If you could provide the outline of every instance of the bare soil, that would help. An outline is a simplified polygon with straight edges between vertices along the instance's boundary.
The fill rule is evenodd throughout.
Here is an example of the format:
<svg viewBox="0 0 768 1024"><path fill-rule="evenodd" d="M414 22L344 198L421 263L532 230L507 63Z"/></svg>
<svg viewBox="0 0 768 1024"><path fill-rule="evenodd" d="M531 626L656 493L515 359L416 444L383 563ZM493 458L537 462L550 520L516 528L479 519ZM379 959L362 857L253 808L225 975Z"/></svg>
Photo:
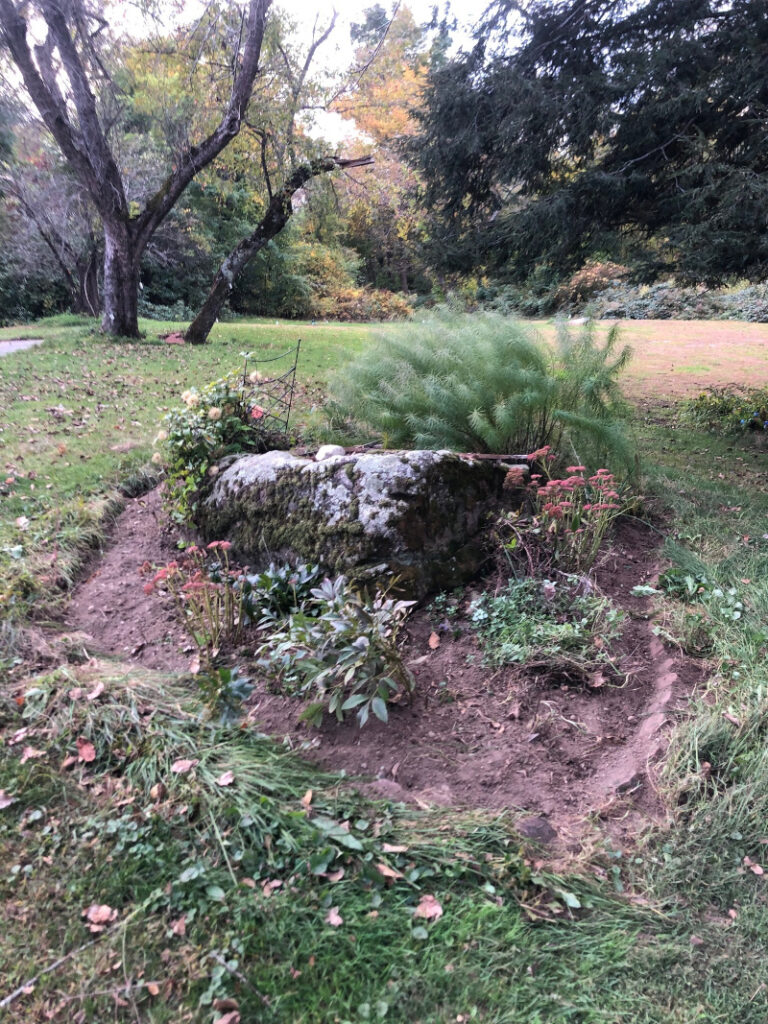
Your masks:
<svg viewBox="0 0 768 1024"><path fill-rule="evenodd" d="M416 611L409 624L404 653L418 683L409 702L391 707L389 725L373 721L361 730L353 720L340 724L327 717L319 730L298 721L304 705L299 699L275 694L258 679L247 710L247 722L260 731L279 738L322 767L365 779L362 788L373 795L414 803L522 812L520 828L534 840L576 850L588 816L601 818L619 840L662 812L654 788L655 768L665 749L667 730L704 674L706 666L664 646L653 632L648 599L632 597L631 588L653 579L657 571L657 535L638 523L622 525L596 573L599 587L628 613L621 637L610 649L617 671L594 675L591 686L555 673L550 666L489 668L467 623L443 623L427 608ZM72 597L67 626L90 635L93 649L160 670L188 671L193 650L169 600L143 593L142 564L165 564L176 552L176 537L166 526L158 490L130 502L115 527L113 543ZM428 642L433 631L440 639L435 649Z"/></svg>

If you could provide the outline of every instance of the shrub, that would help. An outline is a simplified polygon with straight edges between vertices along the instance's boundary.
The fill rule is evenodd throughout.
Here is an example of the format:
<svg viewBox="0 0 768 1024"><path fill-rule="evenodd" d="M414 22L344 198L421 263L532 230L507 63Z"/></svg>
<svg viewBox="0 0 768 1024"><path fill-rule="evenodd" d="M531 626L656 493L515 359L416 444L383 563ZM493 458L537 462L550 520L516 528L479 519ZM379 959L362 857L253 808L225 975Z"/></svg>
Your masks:
<svg viewBox="0 0 768 1024"><path fill-rule="evenodd" d="M260 375L256 372L246 379L242 373L233 372L199 390L192 388L182 394L183 407L165 415L163 428L154 440L161 450L153 455L153 462L164 463L167 471L167 489L168 503L172 516L178 521L187 521L192 518L205 488L218 473L218 461L227 456L241 452L262 452L272 448L289 447L285 434L267 429L264 425L269 419L269 410L258 404Z"/></svg>
<svg viewBox="0 0 768 1024"><path fill-rule="evenodd" d="M625 266L611 262L590 261L557 288L552 297L552 304L555 309L560 309L571 306L581 306L593 296L611 285L615 285L629 274L629 268Z"/></svg>
<svg viewBox="0 0 768 1024"><path fill-rule="evenodd" d="M313 698L301 717L318 725L325 709L342 721L346 712L355 710L360 727L367 722L371 713L385 723L388 719L387 702L413 689L413 677L403 662L397 644L398 634L413 602L395 600L382 592L371 597L354 589L343 575L312 589L311 599L303 608L282 621L258 650L259 666L283 691Z"/></svg>
<svg viewBox="0 0 768 1024"><path fill-rule="evenodd" d="M412 312L412 307L408 299L401 294L365 287L343 287L330 294L313 298L310 307L311 315L319 319L330 319L345 322L393 321L410 319Z"/></svg>
<svg viewBox="0 0 768 1024"><path fill-rule="evenodd" d="M617 349L618 334L614 329L600 346L590 324L574 335L561 325L556 351L530 336L520 324L489 313L459 317L445 314L379 335L376 345L343 369L332 384L332 393L340 408L383 435L387 445L509 454L525 453L549 445L556 451L574 451L581 461L598 461L605 452L629 468L632 453L621 423L626 412L617 380L629 357L629 348Z"/></svg>
<svg viewBox="0 0 768 1024"><path fill-rule="evenodd" d="M768 388L746 388L735 386L728 387L714 387L701 392L697 397L684 403L682 410L683 418L699 426L717 433L742 433L746 431L768 431Z"/></svg>

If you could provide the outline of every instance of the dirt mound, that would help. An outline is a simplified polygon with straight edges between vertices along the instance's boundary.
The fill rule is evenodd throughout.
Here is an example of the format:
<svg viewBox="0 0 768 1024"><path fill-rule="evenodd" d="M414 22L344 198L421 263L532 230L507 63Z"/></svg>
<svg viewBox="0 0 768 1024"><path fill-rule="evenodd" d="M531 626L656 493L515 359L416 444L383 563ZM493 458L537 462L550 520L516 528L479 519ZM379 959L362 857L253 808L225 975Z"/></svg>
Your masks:
<svg viewBox="0 0 768 1024"><path fill-rule="evenodd" d="M366 779L365 787L371 794L415 803L527 812L523 827L535 840L549 842L558 834L563 845L581 832L588 814L612 818L614 831L635 831L640 817L654 816L659 809L652 783L654 766L664 749L666 728L703 676L702 664L663 647L648 620L649 600L631 596L632 588L654 576L657 540L651 531L636 525L623 527L596 575L603 591L629 613L620 640L611 647L621 684L597 677L595 686L554 674L547 666L491 668L485 666L473 633L443 634L436 649L428 642L434 626L427 611L421 609L410 622L405 653L418 682L410 703L392 708L389 726L375 721L360 730L353 720L340 725L328 718L318 731L298 721L304 706L299 700L272 693L259 681L249 702L248 717L254 728L282 739L323 767ZM184 672L193 651L168 599L143 593L142 564L165 564L176 552L176 537L166 528L158 491L131 501L116 524L113 542L88 579L76 590L67 624L92 636L94 648L154 668ZM247 666L247 649L238 662Z"/></svg>

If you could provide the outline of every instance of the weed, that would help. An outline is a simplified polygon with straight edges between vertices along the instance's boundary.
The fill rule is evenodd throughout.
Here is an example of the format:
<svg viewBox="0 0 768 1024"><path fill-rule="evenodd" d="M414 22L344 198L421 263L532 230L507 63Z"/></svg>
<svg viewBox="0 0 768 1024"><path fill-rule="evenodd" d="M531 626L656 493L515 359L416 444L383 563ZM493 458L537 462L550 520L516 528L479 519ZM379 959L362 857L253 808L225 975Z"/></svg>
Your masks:
<svg viewBox="0 0 768 1024"><path fill-rule="evenodd" d="M495 596L483 594L471 605L471 620L478 633L488 663L498 665L565 658L576 667L586 669L595 662L608 660L608 646L617 633L623 614L596 591L593 584L585 577L562 575L557 581L528 579L510 581L506 590Z"/></svg>

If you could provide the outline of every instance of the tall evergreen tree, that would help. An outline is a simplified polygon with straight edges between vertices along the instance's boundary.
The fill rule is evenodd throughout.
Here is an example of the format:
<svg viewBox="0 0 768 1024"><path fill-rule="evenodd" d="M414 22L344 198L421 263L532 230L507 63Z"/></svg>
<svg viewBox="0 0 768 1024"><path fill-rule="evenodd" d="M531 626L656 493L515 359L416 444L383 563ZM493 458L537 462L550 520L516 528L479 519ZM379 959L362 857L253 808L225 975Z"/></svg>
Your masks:
<svg viewBox="0 0 768 1024"><path fill-rule="evenodd" d="M477 32L475 48L432 72L411 156L427 182L426 199L435 212L433 252L447 269L464 270L482 264L514 279L525 279L537 265L547 264L560 273L572 270L597 253L630 259L646 279L668 271L687 281L717 282L734 275L759 278L768 272L768 7L763 0L545 0L529 4L496 0Z"/></svg>

